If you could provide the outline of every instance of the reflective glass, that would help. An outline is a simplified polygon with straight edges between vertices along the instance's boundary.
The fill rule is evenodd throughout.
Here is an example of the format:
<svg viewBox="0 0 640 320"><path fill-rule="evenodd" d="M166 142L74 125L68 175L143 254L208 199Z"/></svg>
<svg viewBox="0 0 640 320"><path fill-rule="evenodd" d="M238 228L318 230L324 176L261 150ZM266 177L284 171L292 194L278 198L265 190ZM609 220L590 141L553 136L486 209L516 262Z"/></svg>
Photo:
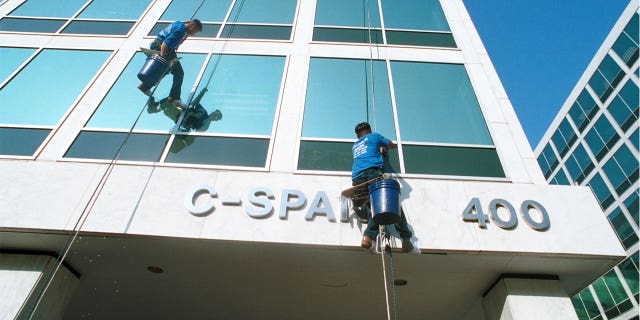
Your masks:
<svg viewBox="0 0 640 320"><path fill-rule="evenodd" d="M136 87L140 82L137 77L138 72L145 62L146 56L139 51L134 56L106 96L86 126L92 128L130 129L143 108L145 108L135 128L138 129L170 131L174 126L181 112L171 104L162 99L168 96L172 82L172 76L168 75L162 80L154 93L158 100L147 105L147 96L143 95ZM182 98L186 100L190 93L184 90L192 87L207 55L201 54L181 54L181 64L185 73Z"/></svg>
<svg viewBox="0 0 640 320"><path fill-rule="evenodd" d="M558 171L555 177L554 178L554 183L552 184L563 185L570 185L570 182L564 171L565 170L558 170Z"/></svg>
<svg viewBox="0 0 640 320"><path fill-rule="evenodd" d="M265 167L267 154L269 143L268 139L233 138L225 137L211 137L195 136L177 135L172 144L165 162L172 163L186 163L212 165L243 166L250 167Z"/></svg>
<svg viewBox="0 0 640 320"><path fill-rule="evenodd" d="M604 211L614 200L613 196L610 190L601 176L599 172L592 178L588 184L591 188L596 196Z"/></svg>
<svg viewBox="0 0 640 320"><path fill-rule="evenodd" d="M504 177L505 175L500 163L496 150L487 148L470 148L435 146L415 146L403 144L406 173L442 175L467 176L488 177Z"/></svg>
<svg viewBox="0 0 640 320"><path fill-rule="evenodd" d="M636 191L631 194L628 198L624 200L624 205L633 218L637 227L639 224L639 216L640 210L639 197L639 193L637 189Z"/></svg>
<svg viewBox="0 0 640 320"><path fill-rule="evenodd" d="M202 38L207 37L212 38L216 38L221 25L219 24L203 23L203 31L202 31L192 37L198 37ZM147 35L149 36L155 36L166 27L172 23L166 22L157 22Z"/></svg>
<svg viewBox="0 0 640 320"><path fill-rule="evenodd" d="M608 160L603 167L607 176L615 188L619 196L626 191L638 178L638 161L632 154L626 145L622 145L618 151L614 154L612 158Z"/></svg>
<svg viewBox="0 0 640 320"><path fill-rule="evenodd" d="M632 176L635 171L636 175L638 171L638 158L634 156L630 149L626 145L622 145L614 155L614 157L618 162L625 173L633 180L637 180L637 177L633 178Z"/></svg>
<svg viewBox="0 0 640 320"><path fill-rule="evenodd" d="M229 22L252 23L264 23L287 24L292 24L296 9L297 0L272 0L268 1L260 0L237 0L229 18Z"/></svg>
<svg viewBox="0 0 640 320"><path fill-rule="evenodd" d="M404 45L421 46L444 47L454 48L457 47L452 34L448 33L432 33L420 32L398 31L386 31L387 39L387 44Z"/></svg>
<svg viewBox="0 0 640 320"><path fill-rule="evenodd" d="M589 320L589 318L583 303L582 302L582 301L578 295L572 297L571 300L579 320Z"/></svg>
<svg viewBox="0 0 640 320"><path fill-rule="evenodd" d="M10 15L15 16L53 17L70 18L88 1L86 0L68 0L62 1L40 0L28 0L11 13Z"/></svg>
<svg viewBox="0 0 640 320"><path fill-rule="evenodd" d="M548 143L545 147L542 152L546 158L549 164L549 169L552 171L557 167L558 161L557 157L550 144Z"/></svg>
<svg viewBox="0 0 640 320"><path fill-rule="evenodd" d="M542 171L545 175L545 178L548 178L550 172L549 167L549 165L545 157L541 154L537 159L537 161Z"/></svg>
<svg viewBox="0 0 640 320"><path fill-rule="evenodd" d="M356 139L354 131L355 125L364 121L368 121L374 130L392 140L396 140L389 84L386 65L384 61L373 60L373 78L371 74L371 64L369 60L311 58L310 65L302 133L302 137ZM373 95L375 90L375 100Z"/></svg>
<svg viewBox="0 0 640 320"><path fill-rule="evenodd" d="M250 39L260 39L283 40L290 40L292 27L276 26L267 26L261 25L257 26L245 25L226 25L220 37L223 38ZM199 33L198 36L202 36Z"/></svg>
<svg viewBox="0 0 640 320"><path fill-rule="evenodd" d="M313 41L341 42L364 43L375 43L382 44L383 42L382 32L379 30L371 30L370 33L368 29L353 29L331 28L325 28L315 27L313 34Z"/></svg>
<svg viewBox="0 0 640 320"><path fill-rule="evenodd" d="M586 125L588 123L588 119L587 116L578 102L576 101L572 106L569 111L569 115L578 129L581 131Z"/></svg>
<svg viewBox="0 0 640 320"><path fill-rule="evenodd" d="M55 125L90 81L109 56L111 52L103 51L61 50L47 49L41 52L15 77L0 91L0 100L5 108L20 105L20 108L11 108L10 111L0 112L0 123L4 123L28 125ZM63 91L57 84L64 84Z"/></svg>
<svg viewBox="0 0 640 320"><path fill-rule="evenodd" d="M221 119L209 127L205 132L235 134L246 134L271 135L281 86L284 69L285 58L277 56L221 55L213 55L210 60L196 92L203 95L200 101L201 105L210 115L217 110L221 115ZM208 85L207 91L203 93L203 89Z"/></svg>
<svg viewBox="0 0 640 320"><path fill-rule="evenodd" d="M404 141L449 143L493 145L492 141L470 81L463 65L451 64L404 62L392 61L391 66L393 77L399 123Z"/></svg>
<svg viewBox="0 0 640 320"><path fill-rule="evenodd" d="M630 135L629 140L630 142L631 140L632 145L636 147L636 149L639 149L640 147L640 134L639 129L637 129Z"/></svg>
<svg viewBox="0 0 640 320"><path fill-rule="evenodd" d="M605 101L608 96L612 90L608 81L604 77L601 73L600 70L596 70L592 76L588 83L594 91L601 101Z"/></svg>
<svg viewBox="0 0 640 320"><path fill-rule="evenodd" d="M627 34L623 32L619 37L614 44L612 48L618 55L622 59L623 59L628 66L632 66L638 58L638 44L631 39Z"/></svg>
<svg viewBox="0 0 640 320"><path fill-rule="evenodd" d="M64 157L69 158L82 158L112 160L118 153L122 147L118 160L147 161L158 161L169 137L168 135L152 134L140 134L132 133L131 135L121 132L100 132L82 131L78 136L67 152Z"/></svg>
<svg viewBox="0 0 640 320"><path fill-rule="evenodd" d="M385 26L387 28L417 30L446 31L450 30L444 14L440 5L439 0L425 0L421 1L403 0L382 0L382 8Z"/></svg>
<svg viewBox="0 0 640 320"><path fill-rule="evenodd" d="M0 154L4 155L27 156L32 156L48 135L51 130L39 129L8 128L0 128Z"/></svg>
<svg viewBox="0 0 640 320"><path fill-rule="evenodd" d="M638 277L639 268L638 263L639 255L637 250L633 255L630 256L622 262L619 266L619 268L623 275L629 287L634 295L637 295L639 291L639 275Z"/></svg>
<svg viewBox="0 0 640 320"><path fill-rule="evenodd" d="M93 34L116 35L126 35L134 24L134 22L127 22L105 21L80 21L76 20L67 25L60 33L77 34Z"/></svg>
<svg viewBox="0 0 640 320"><path fill-rule="evenodd" d="M622 69L620 67L610 55L606 55L598 68L611 85L614 88L620 80L619 76L623 75Z"/></svg>
<svg viewBox="0 0 640 320"><path fill-rule="evenodd" d="M596 122L592 128L587 134L585 138L587 143L596 157L597 160L601 160L619 139L619 137L615 130L609 121L605 116L601 116Z"/></svg>
<svg viewBox="0 0 640 320"><path fill-rule="evenodd" d="M353 162L352 147L354 143L338 142L308 141L301 141L297 169L302 170L342 171L351 171Z"/></svg>
<svg viewBox="0 0 640 320"><path fill-rule="evenodd" d="M623 288L621 282L616 273L615 270L611 270L606 274L605 274L603 278L616 304L620 307L620 304L629 298ZM619 311L621 312L627 311L623 309Z"/></svg>
<svg viewBox="0 0 640 320"><path fill-rule="evenodd" d="M77 17L92 19L96 18L101 19L121 19L136 20L143 12L151 2L151 0L130 0L124 1L102 0L93 0L89 6L83 10L81 14Z"/></svg>
<svg viewBox="0 0 640 320"><path fill-rule="evenodd" d="M36 19L12 18L4 18L0 20L0 30L4 31L23 32L46 33L54 33L58 31L67 20Z"/></svg>
<svg viewBox="0 0 640 320"><path fill-rule="evenodd" d="M616 98L620 97L626 105L630 111L629 115L626 117L625 121L617 121L625 131L631 127L634 122L636 122L639 116L638 111L640 103L640 99L639 88L633 81L629 80L621 89ZM620 120L625 117L621 116Z"/></svg>
<svg viewBox="0 0 640 320"><path fill-rule="evenodd" d="M617 95L608 106L607 109L616 121L620 127L624 129L626 123L632 123L635 119L632 112L621 97Z"/></svg>
<svg viewBox="0 0 640 320"><path fill-rule="evenodd" d="M32 48L20 48L0 47L0 57L2 57L2 62L0 65L0 84L10 75L32 55L36 50Z"/></svg>
<svg viewBox="0 0 640 320"><path fill-rule="evenodd" d="M203 3L202 0L173 0L167 9L161 17L160 20L176 21L184 21L188 20L193 16L193 18L201 20L203 22L223 22L226 15L233 0L205 0Z"/></svg>
<svg viewBox="0 0 640 320"><path fill-rule="evenodd" d="M627 249L633 245L638 242L638 237L620 208L616 208L608 217L609 220L617 234L621 242L624 246Z"/></svg>
<svg viewBox="0 0 640 320"><path fill-rule="evenodd" d="M600 313L594 298L589 290L589 288L585 289L579 293L579 295L585 306L585 308L588 314L591 318L593 318L599 315Z"/></svg>
<svg viewBox="0 0 640 320"><path fill-rule="evenodd" d="M315 25L332 26L358 27L363 28L380 28L381 26L377 0L357 0L353 1L335 0L318 0L316 7Z"/></svg>
<svg viewBox="0 0 640 320"><path fill-rule="evenodd" d="M639 37L639 30L640 28L639 17L638 13L634 13L634 14L624 30L624 32L628 34L631 39L635 39L635 41L638 41Z"/></svg>

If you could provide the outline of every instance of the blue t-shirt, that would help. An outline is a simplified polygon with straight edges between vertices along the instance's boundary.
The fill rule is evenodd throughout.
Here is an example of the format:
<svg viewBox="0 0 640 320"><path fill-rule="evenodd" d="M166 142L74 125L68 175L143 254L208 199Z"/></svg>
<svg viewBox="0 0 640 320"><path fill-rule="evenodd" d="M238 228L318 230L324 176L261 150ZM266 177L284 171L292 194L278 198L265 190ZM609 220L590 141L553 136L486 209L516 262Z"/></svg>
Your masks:
<svg viewBox="0 0 640 320"><path fill-rule="evenodd" d="M380 147L388 147L390 142L387 138L375 132L373 132L363 136L357 141L354 144L352 148L353 158L354 159L352 169L352 179L354 179L360 175L364 170L375 167L380 168L384 166L382 155L380 152Z"/></svg>
<svg viewBox="0 0 640 320"><path fill-rule="evenodd" d="M185 38L187 34L186 26L183 22L179 21L175 21L170 25L166 27L158 33L157 38L167 44L170 49L175 51Z"/></svg>

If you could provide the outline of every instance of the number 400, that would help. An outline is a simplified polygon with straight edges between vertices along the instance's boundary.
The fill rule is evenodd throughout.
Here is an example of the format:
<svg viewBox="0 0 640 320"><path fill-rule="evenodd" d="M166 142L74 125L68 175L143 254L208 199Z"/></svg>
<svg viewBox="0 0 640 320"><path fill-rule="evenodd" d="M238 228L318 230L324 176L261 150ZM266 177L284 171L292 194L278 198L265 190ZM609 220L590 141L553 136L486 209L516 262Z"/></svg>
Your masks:
<svg viewBox="0 0 640 320"><path fill-rule="evenodd" d="M531 228L538 231L542 231L547 230L550 226L550 222L548 214L545 208L539 202L532 200L525 200L520 206L520 215ZM514 229L517 225L518 219L514 208L507 200L501 199L495 199L490 202L489 207L491 221L501 228L506 229ZM473 222L478 222L480 228L485 228L489 220L489 216L484 214L479 198L473 198L464 210L462 216L464 221ZM508 219L504 221L498 214L498 208L503 207L508 213ZM537 222L531 217L530 210L537 210L542 221Z"/></svg>

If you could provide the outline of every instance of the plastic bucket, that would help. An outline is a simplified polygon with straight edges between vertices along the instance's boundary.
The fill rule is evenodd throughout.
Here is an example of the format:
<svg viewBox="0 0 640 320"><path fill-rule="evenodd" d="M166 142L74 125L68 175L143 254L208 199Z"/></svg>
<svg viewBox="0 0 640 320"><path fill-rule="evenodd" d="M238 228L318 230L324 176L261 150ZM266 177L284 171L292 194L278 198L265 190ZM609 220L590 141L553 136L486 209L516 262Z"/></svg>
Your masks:
<svg viewBox="0 0 640 320"><path fill-rule="evenodd" d="M169 66L169 62L160 55L154 54L156 55L149 56L139 72L137 76L145 85L150 88L156 85L157 82L167 73Z"/></svg>
<svg viewBox="0 0 640 320"><path fill-rule="evenodd" d="M393 224L400 221L400 211L401 213L399 194L400 196L400 185L395 179L381 179L369 185L369 194L373 219L376 223L384 225Z"/></svg>

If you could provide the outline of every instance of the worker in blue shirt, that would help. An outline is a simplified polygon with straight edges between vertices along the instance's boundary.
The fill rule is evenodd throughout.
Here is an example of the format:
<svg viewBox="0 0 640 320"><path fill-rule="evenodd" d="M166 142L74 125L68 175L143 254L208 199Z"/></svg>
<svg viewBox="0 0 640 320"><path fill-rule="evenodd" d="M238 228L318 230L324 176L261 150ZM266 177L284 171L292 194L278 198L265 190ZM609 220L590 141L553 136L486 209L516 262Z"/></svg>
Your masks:
<svg viewBox="0 0 640 320"><path fill-rule="evenodd" d="M383 154L388 149L392 149L397 147L395 143L376 132L372 132L370 125L366 122L362 122L355 127L355 132L358 138L352 148L353 157L352 176L352 185L355 186L382 176L384 163ZM353 201L354 210L359 217L367 220L367 227L364 233L361 247L367 249L371 248L373 241L377 236L379 232L379 226L373 219L371 215L368 201L368 184L354 190ZM402 239L402 252L409 252L413 250L413 246L411 242L412 233L408 226L405 216L401 209L401 218L399 222L394 224L395 227Z"/></svg>
<svg viewBox="0 0 640 320"><path fill-rule="evenodd" d="M156 38L149 47L153 50L159 51L162 57L169 61L177 58L176 51L182 42L189 36L194 35L202 31L202 23L197 19L184 22L176 21L159 32ZM186 108L186 104L181 99L181 88L184 76L184 72L179 60L171 64L169 72L173 75L173 83L167 101L182 109ZM146 95L151 96L150 88L142 82L137 88Z"/></svg>

